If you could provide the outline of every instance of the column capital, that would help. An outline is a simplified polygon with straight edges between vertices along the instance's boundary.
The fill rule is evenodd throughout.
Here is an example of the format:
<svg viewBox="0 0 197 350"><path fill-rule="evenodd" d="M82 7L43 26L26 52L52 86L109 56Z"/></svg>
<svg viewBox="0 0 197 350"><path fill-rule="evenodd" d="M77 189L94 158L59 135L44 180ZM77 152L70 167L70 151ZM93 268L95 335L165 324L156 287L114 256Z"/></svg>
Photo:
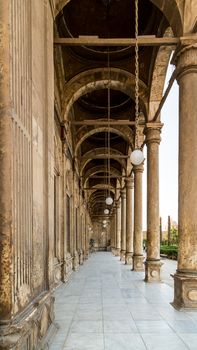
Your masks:
<svg viewBox="0 0 197 350"><path fill-rule="evenodd" d="M132 176L128 176L130 177L125 178L125 184L126 188L133 189L134 187L134 177Z"/></svg>
<svg viewBox="0 0 197 350"><path fill-rule="evenodd" d="M126 197L126 188L125 187L120 190L121 198L121 199L125 199Z"/></svg>
<svg viewBox="0 0 197 350"><path fill-rule="evenodd" d="M134 174L138 172L143 173L144 169L144 162L139 165L135 165L133 166L133 170Z"/></svg>
<svg viewBox="0 0 197 350"><path fill-rule="evenodd" d="M197 43L189 45L186 46L183 46L177 50L176 50L172 59L172 63L176 65L176 70L177 82L179 79L183 74L187 74L189 72L197 72Z"/></svg>
<svg viewBox="0 0 197 350"><path fill-rule="evenodd" d="M117 201L116 199L115 204L116 209L120 208L120 203L118 199Z"/></svg>
<svg viewBox="0 0 197 350"><path fill-rule="evenodd" d="M146 136L146 144L155 143L156 143L160 144L161 138L160 136L162 127L163 127L163 123L147 123L145 128L144 133Z"/></svg>

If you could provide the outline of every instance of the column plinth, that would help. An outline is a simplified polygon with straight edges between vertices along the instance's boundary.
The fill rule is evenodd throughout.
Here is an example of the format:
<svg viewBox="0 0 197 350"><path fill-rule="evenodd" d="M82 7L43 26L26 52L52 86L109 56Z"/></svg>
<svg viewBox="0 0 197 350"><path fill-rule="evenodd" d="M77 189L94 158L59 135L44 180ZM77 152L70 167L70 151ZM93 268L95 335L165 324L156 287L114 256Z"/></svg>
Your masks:
<svg viewBox="0 0 197 350"><path fill-rule="evenodd" d="M126 249L125 260L125 264L132 265L133 247L133 233L132 206L132 193L134 186L134 180L132 176L127 178L126 179Z"/></svg>
<svg viewBox="0 0 197 350"><path fill-rule="evenodd" d="M163 125L160 123L147 123L145 131L147 148L147 257L145 265L145 282L161 282L160 273L161 264L160 259L160 243L159 220L159 145L161 140L160 135L161 129Z"/></svg>
<svg viewBox="0 0 197 350"><path fill-rule="evenodd" d="M179 190L178 217L179 228L178 226L179 239L178 261L177 270L174 276L174 300L172 304L176 309L197 309L197 220L197 184L196 180L197 168L197 145L196 141L197 129L196 119L197 115L197 44L189 46L182 47L180 51L176 54L174 62L177 70L177 79L179 86L179 182L178 186Z"/></svg>
<svg viewBox="0 0 197 350"><path fill-rule="evenodd" d="M79 268L79 256L77 251L75 251L73 258L73 267L74 271L77 271Z"/></svg>
<svg viewBox="0 0 197 350"><path fill-rule="evenodd" d="M144 256L142 255L133 255L133 270L136 271L144 271Z"/></svg>
<svg viewBox="0 0 197 350"><path fill-rule="evenodd" d="M145 265L145 281L148 282L161 282L160 274L161 266L164 264L159 260L146 260Z"/></svg>
<svg viewBox="0 0 197 350"><path fill-rule="evenodd" d="M122 191L121 189L121 244L120 259L121 261L125 261L126 247L126 190L125 187Z"/></svg>
<svg viewBox="0 0 197 350"><path fill-rule="evenodd" d="M136 271L142 271L144 270L143 259L143 243L142 222L142 175L144 167L143 164L139 164L141 165L135 166L133 167L134 177L134 244L133 265L133 270Z"/></svg>
<svg viewBox="0 0 197 350"><path fill-rule="evenodd" d="M191 273L191 275L189 275L188 271L182 273L178 272L174 275L174 299L172 303L172 304L177 310L184 309L197 309L197 274Z"/></svg>
<svg viewBox="0 0 197 350"><path fill-rule="evenodd" d="M130 265L132 265L133 259L133 253L130 253L126 252L125 257L125 264Z"/></svg>

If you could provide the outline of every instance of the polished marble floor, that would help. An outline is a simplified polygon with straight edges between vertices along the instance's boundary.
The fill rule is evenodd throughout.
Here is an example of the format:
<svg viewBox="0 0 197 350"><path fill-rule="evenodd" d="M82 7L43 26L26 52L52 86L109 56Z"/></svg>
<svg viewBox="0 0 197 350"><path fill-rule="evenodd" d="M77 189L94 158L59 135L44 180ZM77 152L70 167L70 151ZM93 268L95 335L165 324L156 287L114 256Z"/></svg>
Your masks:
<svg viewBox="0 0 197 350"><path fill-rule="evenodd" d="M197 350L197 312L178 312L169 304L173 299L173 290L170 274L176 270L176 262L164 260L163 271L163 277L164 283L156 284L148 284L143 281L144 273L131 272L130 267L120 262L118 258L109 253L101 252L92 254L89 259L80 268L78 272L74 272L69 283L58 288L55 293L56 300L55 305L56 324L58 325L58 330L50 346L50 350L168 350L183 350L188 349Z"/></svg>

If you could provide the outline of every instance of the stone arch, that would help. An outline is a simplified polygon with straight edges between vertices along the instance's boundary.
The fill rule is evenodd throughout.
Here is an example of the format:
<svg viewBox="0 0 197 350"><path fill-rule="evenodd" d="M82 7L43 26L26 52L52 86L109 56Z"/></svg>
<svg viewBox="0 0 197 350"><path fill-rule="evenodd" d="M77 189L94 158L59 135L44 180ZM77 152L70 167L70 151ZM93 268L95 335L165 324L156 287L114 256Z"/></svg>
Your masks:
<svg viewBox="0 0 197 350"><path fill-rule="evenodd" d="M94 90L103 89L107 89L109 82L109 68L94 68L80 73L71 79L65 86L63 96L63 111L64 119L67 120L69 119L69 113L71 108L73 104L78 98L87 93ZM110 85L111 89L123 91L127 95L134 99L135 99L135 76L127 71L117 68L110 67ZM147 115L148 93L148 89L146 85L141 81L139 83L139 89L140 93L139 95L141 107L145 116Z"/></svg>
<svg viewBox="0 0 197 350"><path fill-rule="evenodd" d="M184 9L180 6L182 6L178 0L173 0L169 1L163 0L148 0L151 2L164 14L168 21L175 35L180 36L183 34L183 13ZM72 0L56 0L55 7L55 16L59 15L57 14ZM195 0L189 0L191 6L191 3L195 4Z"/></svg>
<svg viewBox="0 0 197 350"><path fill-rule="evenodd" d="M166 77L166 74L170 58L172 51L172 47L168 46L161 46L158 51L157 54L156 58L154 62L154 66L151 80L150 93L149 102L149 106L148 121L151 121L153 119L156 112L158 108L163 95L163 91ZM170 27L165 31L165 36L173 36L172 31Z"/></svg>
<svg viewBox="0 0 197 350"><path fill-rule="evenodd" d="M187 0L186 2L185 0L184 13L184 33L190 33L192 32L197 33L197 4L196 0Z"/></svg>
<svg viewBox="0 0 197 350"><path fill-rule="evenodd" d="M82 174L83 170L88 163L96 156L102 156L103 159L107 159L108 158L107 149L103 147L99 148L97 148L89 151L82 156L79 166L80 170L80 177ZM126 163L125 159L117 158L112 156L123 156L123 154L115 149L111 148L110 151L110 158L118 161L122 167L126 169Z"/></svg>
<svg viewBox="0 0 197 350"><path fill-rule="evenodd" d="M90 176L97 174L101 172L107 172L108 170L107 166L97 166L93 167L86 172L83 176L83 181L85 187L86 183ZM111 166L110 167L110 173L111 175L120 176L121 178L121 173L115 168Z"/></svg>
<svg viewBox="0 0 197 350"><path fill-rule="evenodd" d="M94 186L93 185L89 198L92 197L93 194L98 191L109 191L110 189L110 193L111 191L114 195L115 194L115 190L111 185L110 188L108 184L98 184ZM97 194L100 196L104 196L105 198L105 195L103 195L100 193Z"/></svg>
<svg viewBox="0 0 197 350"><path fill-rule="evenodd" d="M75 137L76 142L75 147L75 156L76 156L80 146L87 138L95 134L95 133L106 132L111 131L109 132L114 133L120 136L130 145L132 149L134 148L133 139L134 138L133 131L127 126L111 126L110 128L102 126L101 127L95 126L82 126L77 132L76 139Z"/></svg>
<svg viewBox="0 0 197 350"><path fill-rule="evenodd" d="M181 5L179 0L173 0L169 1L163 0L150 0L155 6L159 8L160 11L164 14L168 21L172 29L175 36L181 36L183 33L183 10L182 5Z"/></svg>

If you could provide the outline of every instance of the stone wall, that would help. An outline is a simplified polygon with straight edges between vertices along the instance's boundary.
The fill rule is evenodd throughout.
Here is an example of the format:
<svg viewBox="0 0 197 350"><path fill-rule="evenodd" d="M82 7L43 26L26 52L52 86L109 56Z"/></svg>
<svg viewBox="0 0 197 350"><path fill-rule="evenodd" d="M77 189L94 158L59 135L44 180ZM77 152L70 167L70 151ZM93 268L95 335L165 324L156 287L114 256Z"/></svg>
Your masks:
<svg viewBox="0 0 197 350"><path fill-rule="evenodd" d="M54 181L54 142L52 136L54 132L54 96L53 55L53 20L49 1L43 0L26 1L24 0L12 1L1 3L0 34L1 49L8 54L1 58L1 68L8 67L1 70L1 90L6 92L5 98L0 94L1 101L1 114L10 130L6 135L1 123L0 130L6 137L8 141L2 139L1 154L9 151L9 162L2 163L3 171L0 181L6 176L10 181L4 182L0 190L2 199L7 192L7 201L9 209L9 226L9 230L3 226L1 232L2 238L6 234L8 246L6 255L2 255L1 272L1 283L5 290L0 290L1 299L0 312L0 349L30 349L42 347L42 342L48 330L53 330L53 306L54 300L49 289L54 280L53 267L54 210L53 205ZM8 216L1 201L1 212L2 218ZM0 248L1 254L5 249L6 245L3 239ZM6 100L5 108L2 107Z"/></svg>

